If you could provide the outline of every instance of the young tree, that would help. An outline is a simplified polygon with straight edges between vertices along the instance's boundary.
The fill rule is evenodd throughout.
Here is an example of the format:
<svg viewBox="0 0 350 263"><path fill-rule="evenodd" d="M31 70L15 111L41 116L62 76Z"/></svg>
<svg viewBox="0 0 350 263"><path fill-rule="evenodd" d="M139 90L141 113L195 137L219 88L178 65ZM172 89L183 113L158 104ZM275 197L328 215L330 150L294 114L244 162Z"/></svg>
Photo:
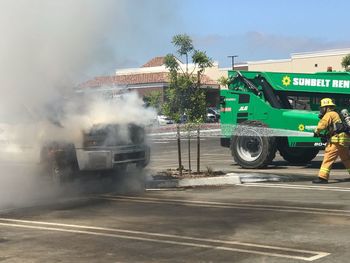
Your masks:
<svg viewBox="0 0 350 263"><path fill-rule="evenodd" d="M167 101L164 103L163 108L164 113L176 122L178 154L178 166L180 176L182 176L182 170L183 170L181 154L181 148L180 125L180 121L182 116L184 115L186 106L185 107L186 102L185 98L186 94L186 90L189 84L188 82L189 80L183 75L178 74L178 70L181 69L177 60L174 55L168 54L165 58L165 64L169 71L170 83L169 87L166 92Z"/></svg>
<svg viewBox="0 0 350 263"><path fill-rule="evenodd" d="M179 157L179 166L180 174L182 174L181 153L180 130L179 122L182 116L186 115L189 122L197 124L197 172L199 172L199 155L200 157L199 144L200 140L199 135L200 124L205 120L206 112L206 105L205 94L201 88L201 78L204 72L205 68L213 66L212 60L202 51L195 50L190 37L186 34L174 35L172 42L177 49L178 55L185 56L186 62L185 69L181 68L179 62L174 55L168 54L165 58L165 66L169 69L170 85L166 95L167 101L165 104L164 109L167 114L177 122L178 153ZM189 60L190 56L194 65L192 71L189 71ZM190 137L188 138L189 150L189 170L191 169L190 152Z"/></svg>
<svg viewBox="0 0 350 263"><path fill-rule="evenodd" d="M350 71L350 54L349 54L344 57L343 58L341 64L343 68L347 71Z"/></svg>
<svg viewBox="0 0 350 263"><path fill-rule="evenodd" d="M182 56L184 55L186 59L186 73L188 73L189 54L194 50L192 40L188 35L184 34L174 35L172 42L177 48L177 51L180 56Z"/></svg>
<svg viewBox="0 0 350 263"><path fill-rule="evenodd" d="M205 52L201 51L195 50L194 55L193 53L192 59L194 63L198 68L197 74L196 91L193 93L194 95L190 108L192 112L191 111L192 121L197 123L197 173L201 172L200 171L200 124L203 123L206 117L206 98L204 93L201 89L201 78L206 68L213 66L213 61L207 56Z"/></svg>
<svg viewBox="0 0 350 263"><path fill-rule="evenodd" d="M230 83L228 78L224 76L221 76L217 81L221 87L227 88L229 84Z"/></svg>

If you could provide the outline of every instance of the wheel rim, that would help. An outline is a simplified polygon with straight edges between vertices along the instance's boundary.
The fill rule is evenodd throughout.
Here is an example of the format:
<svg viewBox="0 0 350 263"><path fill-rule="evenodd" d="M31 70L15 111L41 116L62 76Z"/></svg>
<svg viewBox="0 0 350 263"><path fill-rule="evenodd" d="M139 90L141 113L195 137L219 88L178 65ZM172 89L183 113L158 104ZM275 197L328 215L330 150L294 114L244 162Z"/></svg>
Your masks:
<svg viewBox="0 0 350 263"><path fill-rule="evenodd" d="M55 165L53 165L51 173L51 178L53 182L53 183L58 185L61 184L62 176L61 170Z"/></svg>
<svg viewBox="0 0 350 263"><path fill-rule="evenodd" d="M257 160L260 156L262 152L263 148L263 143L262 139L257 132L253 130L249 130L249 134L252 136L240 136L237 143L237 151L239 155L243 160L251 162Z"/></svg>

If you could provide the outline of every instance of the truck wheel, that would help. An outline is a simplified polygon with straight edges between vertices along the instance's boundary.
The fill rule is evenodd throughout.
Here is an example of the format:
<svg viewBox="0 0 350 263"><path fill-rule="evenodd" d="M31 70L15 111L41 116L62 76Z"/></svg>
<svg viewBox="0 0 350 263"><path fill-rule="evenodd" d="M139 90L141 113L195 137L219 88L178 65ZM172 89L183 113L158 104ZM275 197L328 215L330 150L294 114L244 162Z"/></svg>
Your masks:
<svg viewBox="0 0 350 263"><path fill-rule="evenodd" d="M50 164L50 169L49 173L50 173L51 180L54 184L55 185L59 186L63 185L69 181L71 181L73 178L73 169L69 166L65 167L61 167L56 161L52 161L51 166Z"/></svg>
<svg viewBox="0 0 350 263"><path fill-rule="evenodd" d="M264 123L257 121L245 121L235 129L234 134L231 141L231 152L234 159L242 168L247 168L252 169L263 168L270 164L274 158L276 153L276 144L275 137L261 136L262 131L259 128L267 127Z"/></svg>
<svg viewBox="0 0 350 263"><path fill-rule="evenodd" d="M59 166L56 161L52 161L52 162L49 169L50 169L49 172L50 178L54 185L62 185L64 182L64 178L63 180L64 174L63 169L60 167Z"/></svg>
<svg viewBox="0 0 350 263"><path fill-rule="evenodd" d="M288 143L287 138L280 138L277 142L277 147L281 156L283 157L283 159L293 164L304 164L309 162L315 158L319 151L319 149L315 148L307 148L289 147Z"/></svg>
<svg viewBox="0 0 350 263"><path fill-rule="evenodd" d="M56 142L51 142L43 146L40 153L41 160L40 162L43 168L43 172L53 184L58 186L62 185L67 182L73 180L75 174L78 170L78 166L75 152L74 145L68 144L64 144Z"/></svg>

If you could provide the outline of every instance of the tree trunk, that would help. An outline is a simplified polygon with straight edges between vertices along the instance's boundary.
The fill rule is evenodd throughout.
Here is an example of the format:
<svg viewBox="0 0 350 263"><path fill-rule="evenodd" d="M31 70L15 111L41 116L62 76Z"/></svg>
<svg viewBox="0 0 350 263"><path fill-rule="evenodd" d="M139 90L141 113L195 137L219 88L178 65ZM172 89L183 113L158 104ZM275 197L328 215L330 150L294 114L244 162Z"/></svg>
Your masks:
<svg viewBox="0 0 350 263"><path fill-rule="evenodd" d="M178 167L179 171L179 175L182 176L182 167L181 152L181 148L180 133L180 127L178 123L177 126L177 137L178 153L178 159L179 169Z"/></svg>
<svg viewBox="0 0 350 263"><path fill-rule="evenodd" d="M197 128L197 173L200 173L200 125L198 125Z"/></svg>
<svg viewBox="0 0 350 263"><path fill-rule="evenodd" d="M189 170L189 174L191 174L191 142L190 144L191 137L190 139L191 135L191 131L189 126L188 128L188 160Z"/></svg>

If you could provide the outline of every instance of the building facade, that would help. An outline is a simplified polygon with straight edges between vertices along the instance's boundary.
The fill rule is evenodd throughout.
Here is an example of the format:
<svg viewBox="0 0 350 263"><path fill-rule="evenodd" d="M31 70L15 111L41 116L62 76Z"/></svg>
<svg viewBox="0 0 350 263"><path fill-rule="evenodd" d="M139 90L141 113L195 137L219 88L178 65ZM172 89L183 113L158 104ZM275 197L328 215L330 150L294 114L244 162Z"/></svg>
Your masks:
<svg viewBox="0 0 350 263"><path fill-rule="evenodd" d="M326 71L331 68L334 71L341 71L345 70L341 66L341 62L344 57L350 53L350 48L342 49L327 50L315 52L296 53L292 54L289 59L273 60L255 61L248 62L248 71L261 71L284 72L289 72L312 73Z"/></svg>
<svg viewBox="0 0 350 263"><path fill-rule="evenodd" d="M98 76L79 85L78 89L85 92L94 91L102 91L113 95L126 90L131 91L135 91L142 97L154 91L159 91L164 99L165 92L169 84L169 72L164 63L164 57L155 57L139 68L118 69L113 76ZM290 72L311 73L325 71L331 69L337 71L342 71L341 62L344 57L350 53L350 48L344 49L328 50L313 52L298 53L292 54L288 59L253 61L234 65L235 70L263 71L280 72ZM206 93L207 105L210 107L217 107L219 103L219 94L220 86L218 81L222 76L227 77L228 71L232 68L220 68L216 61L212 68L207 68L201 80L202 86ZM195 65L188 64L189 71L196 72ZM184 69L185 65L178 61Z"/></svg>
<svg viewBox="0 0 350 263"><path fill-rule="evenodd" d="M155 57L139 68L129 68L116 70L115 75L109 76L98 76L79 85L78 89L85 92L103 90L111 92L121 92L122 90L135 91L142 97L152 92L157 91L161 93L164 100L166 90L169 85L169 72L164 63L164 57ZM219 100L219 86L216 79L214 80L206 74L203 74L201 80L201 87L205 92L207 100L207 105L211 107L217 107ZM195 65L188 64L189 71L194 71L194 75L196 72ZM184 67L186 66L179 61L180 66ZM216 62L216 68L218 72L218 65ZM215 73L214 77L221 74Z"/></svg>

